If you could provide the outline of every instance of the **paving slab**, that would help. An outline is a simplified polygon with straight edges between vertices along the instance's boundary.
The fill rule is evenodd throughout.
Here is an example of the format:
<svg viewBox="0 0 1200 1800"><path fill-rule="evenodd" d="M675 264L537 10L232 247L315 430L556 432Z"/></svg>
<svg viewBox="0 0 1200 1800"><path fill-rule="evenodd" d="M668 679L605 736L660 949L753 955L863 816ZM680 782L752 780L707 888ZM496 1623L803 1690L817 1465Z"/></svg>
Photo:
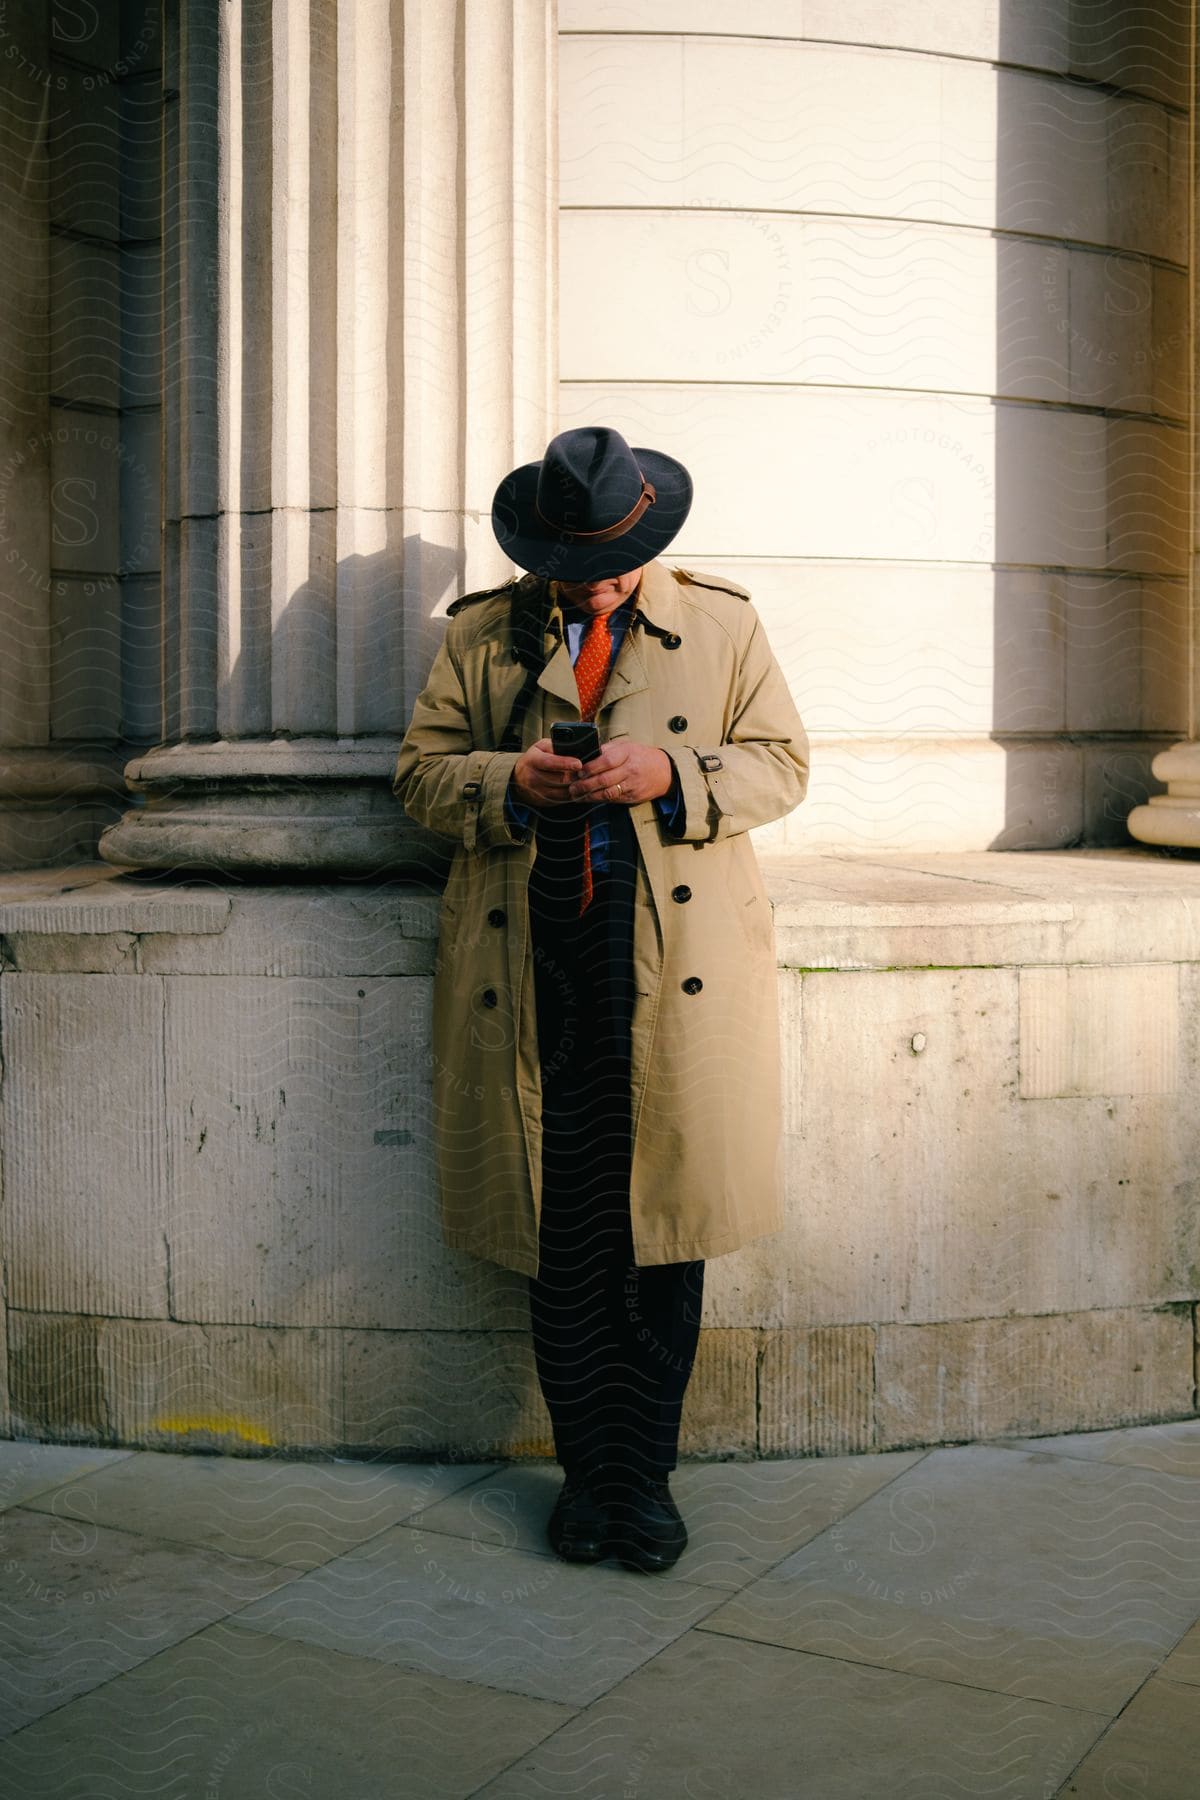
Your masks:
<svg viewBox="0 0 1200 1800"><path fill-rule="evenodd" d="M570 1565L557 1559L401 1525L290 1583L287 1592L266 1596L238 1613L238 1628L306 1640L350 1655L369 1656L433 1674L465 1679L572 1706L588 1704L722 1603L723 1590L641 1575L612 1564Z"/></svg>
<svg viewBox="0 0 1200 1800"><path fill-rule="evenodd" d="M1194 1687L1171 1681L1160 1675L1147 1682L1075 1771L1063 1795L1067 1800L1182 1800L1195 1800L1200 1787L1200 1699Z"/></svg>
<svg viewBox="0 0 1200 1800"><path fill-rule="evenodd" d="M1049 1454L975 1445L932 1451L914 1468L729 1600L701 1628L1114 1715L1200 1614L1200 1484L1188 1477Z"/></svg>
<svg viewBox="0 0 1200 1800"><path fill-rule="evenodd" d="M1160 1672L1172 1680L1200 1686L1200 1623L1185 1633L1163 1664Z"/></svg>
<svg viewBox="0 0 1200 1800"><path fill-rule="evenodd" d="M447 1464L315 1463L141 1451L118 1465L88 1473L38 1495L29 1505L64 1519L78 1519L304 1569L314 1568L400 1521L405 1517L492 1472L494 1464Z"/></svg>
<svg viewBox="0 0 1200 1800"><path fill-rule="evenodd" d="M294 1573L271 1563L58 1518L20 1506L0 1512L0 1736L6 1735L296 1577Z"/></svg>
<svg viewBox="0 0 1200 1800"><path fill-rule="evenodd" d="M296 1796L296 1800L397 1800L462 1800L573 1716L569 1710L547 1702L399 1669L371 1659L345 1656L308 1643L241 1631L219 1622L0 1743L0 1800L123 1800L151 1794L164 1800L262 1800L264 1796Z"/></svg>
<svg viewBox="0 0 1200 1800"><path fill-rule="evenodd" d="M783 1558L922 1458L923 1450L882 1454L750 1463L680 1464L671 1478L671 1489L687 1525L690 1543L674 1569L655 1579L735 1589ZM425 1529L466 1539L486 1550L514 1549L552 1556L544 1529L563 1477L557 1465L512 1464L425 1510L413 1522Z"/></svg>
<svg viewBox="0 0 1200 1800"><path fill-rule="evenodd" d="M137 1452L127 1449L107 1449L93 1446L45 1444L29 1440L2 1440L0 1444L0 1509L26 1502L36 1495L135 1456Z"/></svg>
<svg viewBox="0 0 1200 1800"><path fill-rule="evenodd" d="M695 1632L670 1647L481 1791L477 1800L562 1800L817 1800L931 1800L931 1796L1006 1796L1018 1800L1051 1794L1107 1725L1103 1716L848 1662Z"/></svg>
<svg viewBox="0 0 1200 1800"><path fill-rule="evenodd" d="M1004 1447L1021 1448L1130 1466L1140 1466L1182 1475L1200 1476L1200 1419L1189 1419L1154 1425L1065 1434L1045 1437L1005 1437L993 1441Z"/></svg>

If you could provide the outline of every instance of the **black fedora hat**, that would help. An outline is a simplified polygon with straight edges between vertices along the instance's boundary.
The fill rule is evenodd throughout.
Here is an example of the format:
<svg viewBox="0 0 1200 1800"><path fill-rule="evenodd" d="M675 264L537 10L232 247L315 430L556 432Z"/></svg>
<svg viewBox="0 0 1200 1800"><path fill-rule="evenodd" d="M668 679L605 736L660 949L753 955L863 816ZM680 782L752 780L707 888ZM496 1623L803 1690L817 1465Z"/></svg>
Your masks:
<svg viewBox="0 0 1200 1800"><path fill-rule="evenodd" d="M573 583L624 574L657 557L675 537L688 515L694 491L685 466L664 453L630 446L616 429L601 426L570 429L552 439L542 460L517 467L499 484L493 501L492 522L497 541L517 566L549 579Z"/></svg>

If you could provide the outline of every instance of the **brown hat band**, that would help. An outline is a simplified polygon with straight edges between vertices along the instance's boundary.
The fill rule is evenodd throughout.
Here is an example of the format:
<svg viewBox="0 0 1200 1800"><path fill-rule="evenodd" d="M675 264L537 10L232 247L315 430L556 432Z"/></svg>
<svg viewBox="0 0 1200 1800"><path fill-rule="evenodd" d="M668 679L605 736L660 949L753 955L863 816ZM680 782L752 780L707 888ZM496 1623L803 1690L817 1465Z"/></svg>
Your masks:
<svg viewBox="0 0 1200 1800"><path fill-rule="evenodd" d="M572 531L545 516L534 497L534 509L544 523L572 540L585 539L592 543L600 544L626 534L656 500L656 487L643 477L642 494L629 513L615 525L596 531Z"/></svg>

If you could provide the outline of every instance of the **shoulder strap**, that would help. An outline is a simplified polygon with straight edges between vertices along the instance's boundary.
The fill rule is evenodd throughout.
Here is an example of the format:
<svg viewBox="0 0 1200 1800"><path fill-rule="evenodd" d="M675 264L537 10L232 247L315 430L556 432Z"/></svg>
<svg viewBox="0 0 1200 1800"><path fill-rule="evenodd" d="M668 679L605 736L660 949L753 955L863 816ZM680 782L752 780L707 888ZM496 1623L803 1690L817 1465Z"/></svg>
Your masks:
<svg viewBox="0 0 1200 1800"><path fill-rule="evenodd" d="M459 597L446 609L446 616L453 617L464 608L505 592L516 585L515 577L495 587L474 591Z"/></svg>
<svg viewBox="0 0 1200 1800"><path fill-rule="evenodd" d="M710 590L728 593L747 602L751 600L750 592L739 584L726 578L717 579L710 575L702 576L686 568L677 567L672 572L678 580Z"/></svg>

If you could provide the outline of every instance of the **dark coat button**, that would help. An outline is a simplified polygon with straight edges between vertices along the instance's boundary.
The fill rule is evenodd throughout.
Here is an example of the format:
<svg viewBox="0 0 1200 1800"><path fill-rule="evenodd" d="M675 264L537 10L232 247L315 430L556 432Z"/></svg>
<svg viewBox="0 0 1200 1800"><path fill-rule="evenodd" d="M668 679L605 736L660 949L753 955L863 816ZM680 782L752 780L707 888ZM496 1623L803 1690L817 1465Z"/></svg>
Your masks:
<svg viewBox="0 0 1200 1800"><path fill-rule="evenodd" d="M673 900L679 903L684 903L690 900L692 896L692 891L689 886L682 884L673 888L671 892L671 896Z"/></svg>
<svg viewBox="0 0 1200 1800"><path fill-rule="evenodd" d="M682 644L682 638L677 633L669 633L661 640L665 648L672 650L677 649Z"/></svg>
<svg viewBox="0 0 1200 1800"><path fill-rule="evenodd" d="M487 915L487 921L491 926L496 927L503 926L507 921L507 916L504 910L500 908L492 908Z"/></svg>
<svg viewBox="0 0 1200 1800"><path fill-rule="evenodd" d="M675 715L669 721L669 728L672 732L679 733L683 732L687 727L687 719L682 715Z"/></svg>
<svg viewBox="0 0 1200 1800"><path fill-rule="evenodd" d="M703 984L700 978L693 976L684 980L681 985L684 992L690 995L694 995L702 990Z"/></svg>
<svg viewBox="0 0 1200 1800"><path fill-rule="evenodd" d="M491 988L486 988L481 995L482 1004L486 1007L492 1008L496 1006L498 1002L498 997L496 991Z"/></svg>

